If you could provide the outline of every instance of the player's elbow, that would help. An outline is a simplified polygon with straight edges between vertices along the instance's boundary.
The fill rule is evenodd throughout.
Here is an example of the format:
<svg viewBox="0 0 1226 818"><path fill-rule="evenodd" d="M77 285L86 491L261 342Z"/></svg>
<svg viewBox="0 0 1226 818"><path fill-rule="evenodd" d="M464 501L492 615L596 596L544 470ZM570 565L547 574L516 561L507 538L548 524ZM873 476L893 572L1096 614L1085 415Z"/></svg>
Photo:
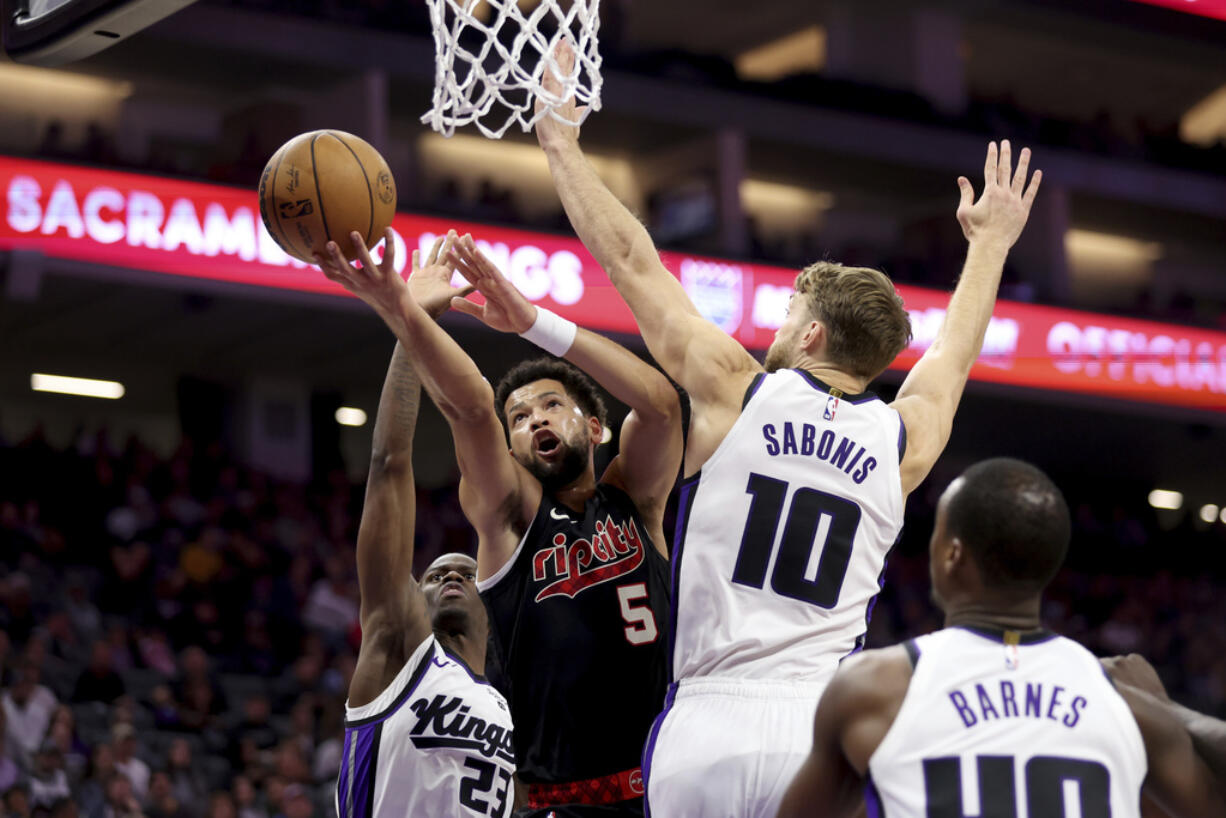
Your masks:
<svg viewBox="0 0 1226 818"><path fill-rule="evenodd" d="M435 402L440 411L452 426L472 424L488 419L494 412L494 393L488 382L482 380L470 387L453 395L445 395Z"/></svg>
<svg viewBox="0 0 1226 818"><path fill-rule="evenodd" d="M376 446L372 453L370 467L370 479L394 479L412 476L412 454L410 446L398 447L384 447Z"/></svg>

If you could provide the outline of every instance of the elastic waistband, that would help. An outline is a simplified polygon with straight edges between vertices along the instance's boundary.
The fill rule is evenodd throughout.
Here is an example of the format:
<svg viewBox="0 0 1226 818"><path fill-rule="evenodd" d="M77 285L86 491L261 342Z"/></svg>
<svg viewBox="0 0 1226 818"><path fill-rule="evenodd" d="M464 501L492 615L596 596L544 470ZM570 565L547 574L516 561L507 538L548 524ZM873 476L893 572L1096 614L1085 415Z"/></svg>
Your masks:
<svg viewBox="0 0 1226 818"><path fill-rule="evenodd" d="M676 686L676 699L703 696L731 696L739 698L770 699L793 699L814 700L822 694L830 680L796 682L790 681L773 681L727 677L699 677L680 680Z"/></svg>
<svg viewBox="0 0 1226 818"><path fill-rule="evenodd" d="M644 789L641 768L636 768L592 779L561 783L536 783L527 785L527 801L530 808L539 809L568 804L614 804L643 797Z"/></svg>

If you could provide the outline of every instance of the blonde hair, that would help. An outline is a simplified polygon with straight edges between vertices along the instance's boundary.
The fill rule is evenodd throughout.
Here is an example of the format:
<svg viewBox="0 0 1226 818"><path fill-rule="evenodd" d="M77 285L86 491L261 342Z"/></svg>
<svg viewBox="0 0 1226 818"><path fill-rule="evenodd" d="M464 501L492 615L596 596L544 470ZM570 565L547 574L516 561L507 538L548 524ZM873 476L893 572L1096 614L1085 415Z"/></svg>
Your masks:
<svg viewBox="0 0 1226 818"><path fill-rule="evenodd" d="M808 266L796 276L794 288L815 318L823 323L828 334L827 355L831 362L857 376L871 379L880 374L908 344L911 338L910 318L890 279L882 272L869 268L845 266L836 262L822 261Z"/></svg>

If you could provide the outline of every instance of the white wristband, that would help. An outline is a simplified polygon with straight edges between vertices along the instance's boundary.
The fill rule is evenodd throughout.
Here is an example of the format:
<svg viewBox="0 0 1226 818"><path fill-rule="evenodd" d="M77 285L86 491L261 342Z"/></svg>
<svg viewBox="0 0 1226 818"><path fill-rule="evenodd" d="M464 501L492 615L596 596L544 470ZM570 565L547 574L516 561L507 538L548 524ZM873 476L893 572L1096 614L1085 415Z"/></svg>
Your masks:
<svg viewBox="0 0 1226 818"><path fill-rule="evenodd" d="M563 357L573 344L577 333L577 326L574 322L567 320L547 309L538 306L536 318L533 325L527 331L520 333L521 337L533 343L545 351L558 357Z"/></svg>

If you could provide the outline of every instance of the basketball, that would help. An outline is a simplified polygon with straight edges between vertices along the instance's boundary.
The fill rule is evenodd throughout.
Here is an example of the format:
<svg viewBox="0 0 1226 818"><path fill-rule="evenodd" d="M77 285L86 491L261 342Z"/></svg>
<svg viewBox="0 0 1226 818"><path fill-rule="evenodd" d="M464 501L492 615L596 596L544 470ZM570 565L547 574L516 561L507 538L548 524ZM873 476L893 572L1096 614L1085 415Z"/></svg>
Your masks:
<svg viewBox="0 0 1226 818"><path fill-rule="evenodd" d="M349 133L335 130L320 130L297 135L275 152L263 170L259 186L261 216L270 235L288 255L309 263L314 263L313 253L324 253L327 241L335 241L346 258L353 261L356 252L349 235L354 231L360 233L368 247L379 241L394 216L397 198L394 180L385 159L367 142Z"/></svg>

